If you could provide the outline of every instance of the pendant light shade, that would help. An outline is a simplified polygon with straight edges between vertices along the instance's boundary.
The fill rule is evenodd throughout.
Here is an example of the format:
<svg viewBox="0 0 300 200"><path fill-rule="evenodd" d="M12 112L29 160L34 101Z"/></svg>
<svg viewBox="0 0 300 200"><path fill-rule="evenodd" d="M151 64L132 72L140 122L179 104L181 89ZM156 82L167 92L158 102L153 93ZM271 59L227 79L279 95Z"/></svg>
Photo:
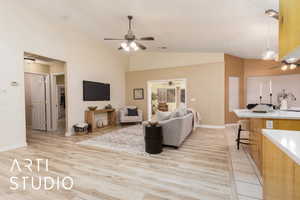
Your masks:
<svg viewBox="0 0 300 200"><path fill-rule="evenodd" d="M269 49L263 53L262 58L264 60L275 60L277 56L276 52L272 50L269 50Z"/></svg>

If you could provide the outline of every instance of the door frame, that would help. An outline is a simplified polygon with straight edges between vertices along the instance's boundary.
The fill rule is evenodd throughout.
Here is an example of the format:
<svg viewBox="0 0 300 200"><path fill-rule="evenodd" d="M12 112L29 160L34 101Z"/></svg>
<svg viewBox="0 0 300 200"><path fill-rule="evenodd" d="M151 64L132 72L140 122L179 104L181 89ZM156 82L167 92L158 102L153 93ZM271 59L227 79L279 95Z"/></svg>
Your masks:
<svg viewBox="0 0 300 200"><path fill-rule="evenodd" d="M187 79L185 78L174 78L176 79L171 79L155 80L148 80L147 83L147 113L148 121L151 121L152 115L152 104L151 106L152 100L152 94L151 83L160 82L178 81L183 81L183 82L185 86L185 104L187 107Z"/></svg>
<svg viewBox="0 0 300 200"><path fill-rule="evenodd" d="M53 131L57 130L58 114L58 110L56 105L58 104L57 99L58 101L57 94L57 90L56 77L60 75L65 75L65 72L59 72L57 73L50 73L51 87L51 109L52 113L51 120L51 126ZM67 121L67 111L65 108L65 117ZM66 94L66 84L64 85L65 89L65 96ZM67 125L66 125L65 129L66 127L66 131L67 129ZM67 101L66 103L66 108L67 106ZM66 77L65 77L65 81L66 81Z"/></svg>
<svg viewBox="0 0 300 200"><path fill-rule="evenodd" d="M44 131L51 131L51 105L50 101L51 103L50 82L50 77L48 73L38 72L25 72L24 70L24 77L25 79L25 74L30 74L44 76L45 78L45 110L46 126L46 130ZM24 88L25 90L25 86L24 84ZM26 111L26 108L25 109Z"/></svg>

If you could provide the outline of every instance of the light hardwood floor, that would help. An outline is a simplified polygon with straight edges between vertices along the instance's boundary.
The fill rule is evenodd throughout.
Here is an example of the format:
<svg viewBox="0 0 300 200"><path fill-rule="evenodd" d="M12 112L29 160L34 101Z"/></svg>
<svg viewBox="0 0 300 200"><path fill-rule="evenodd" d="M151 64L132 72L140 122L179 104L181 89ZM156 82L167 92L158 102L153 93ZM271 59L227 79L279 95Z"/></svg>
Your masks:
<svg viewBox="0 0 300 200"><path fill-rule="evenodd" d="M75 200L96 200L101 199L115 200L119 199L130 200L159 200L163 199L186 200L223 200L236 199L235 188L234 190L233 183L231 164L227 141L223 130L205 129L197 129L186 141L181 148L177 150L165 148L163 153L159 155L143 156L110 151L105 149L82 146L75 143L78 142L100 134L100 133L89 136L80 136L64 137L57 135L51 135L32 133L28 135L28 147L6 152L0 153L0 199L29 200L62 200L66 199ZM57 191L34 191L30 190L22 191L13 191L9 189L10 183L8 178L14 174L9 172L12 163L12 159L17 159L20 161L25 158L32 159L40 158L49 159L49 171L37 173L36 168L32 173L24 171L16 176L70 176L74 179L74 188L70 191L61 190Z"/></svg>

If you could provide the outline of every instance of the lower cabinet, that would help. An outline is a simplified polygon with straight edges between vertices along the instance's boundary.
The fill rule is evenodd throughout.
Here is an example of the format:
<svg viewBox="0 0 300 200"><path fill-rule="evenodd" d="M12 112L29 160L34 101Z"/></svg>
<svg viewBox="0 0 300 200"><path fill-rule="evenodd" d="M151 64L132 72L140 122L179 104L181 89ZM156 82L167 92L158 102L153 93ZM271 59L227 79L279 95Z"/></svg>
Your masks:
<svg viewBox="0 0 300 200"><path fill-rule="evenodd" d="M249 140L250 144L249 148L249 152L252 158L261 174L262 174L262 155L263 157L262 150L262 136L261 129L265 128L264 127L264 120L258 119L250 119L250 125Z"/></svg>
<svg viewBox="0 0 300 200"><path fill-rule="evenodd" d="M299 166L267 138L263 135L263 164L262 162L263 170L263 186L264 200L300 200L299 192L300 188L300 172Z"/></svg>
<svg viewBox="0 0 300 200"><path fill-rule="evenodd" d="M294 199L299 200L300 200L300 166L298 165L296 166L295 167L295 180L294 195Z"/></svg>

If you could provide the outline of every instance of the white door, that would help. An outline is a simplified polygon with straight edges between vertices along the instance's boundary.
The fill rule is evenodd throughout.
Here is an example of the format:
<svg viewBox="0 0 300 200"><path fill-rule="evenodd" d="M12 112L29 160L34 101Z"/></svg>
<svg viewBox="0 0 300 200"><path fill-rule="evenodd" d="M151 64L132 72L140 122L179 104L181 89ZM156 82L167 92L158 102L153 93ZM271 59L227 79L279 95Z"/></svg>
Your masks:
<svg viewBox="0 0 300 200"><path fill-rule="evenodd" d="M46 130L46 105L45 78L43 75L31 74L31 80L30 84L31 88L31 98L32 118L32 129L39 130Z"/></svg>

